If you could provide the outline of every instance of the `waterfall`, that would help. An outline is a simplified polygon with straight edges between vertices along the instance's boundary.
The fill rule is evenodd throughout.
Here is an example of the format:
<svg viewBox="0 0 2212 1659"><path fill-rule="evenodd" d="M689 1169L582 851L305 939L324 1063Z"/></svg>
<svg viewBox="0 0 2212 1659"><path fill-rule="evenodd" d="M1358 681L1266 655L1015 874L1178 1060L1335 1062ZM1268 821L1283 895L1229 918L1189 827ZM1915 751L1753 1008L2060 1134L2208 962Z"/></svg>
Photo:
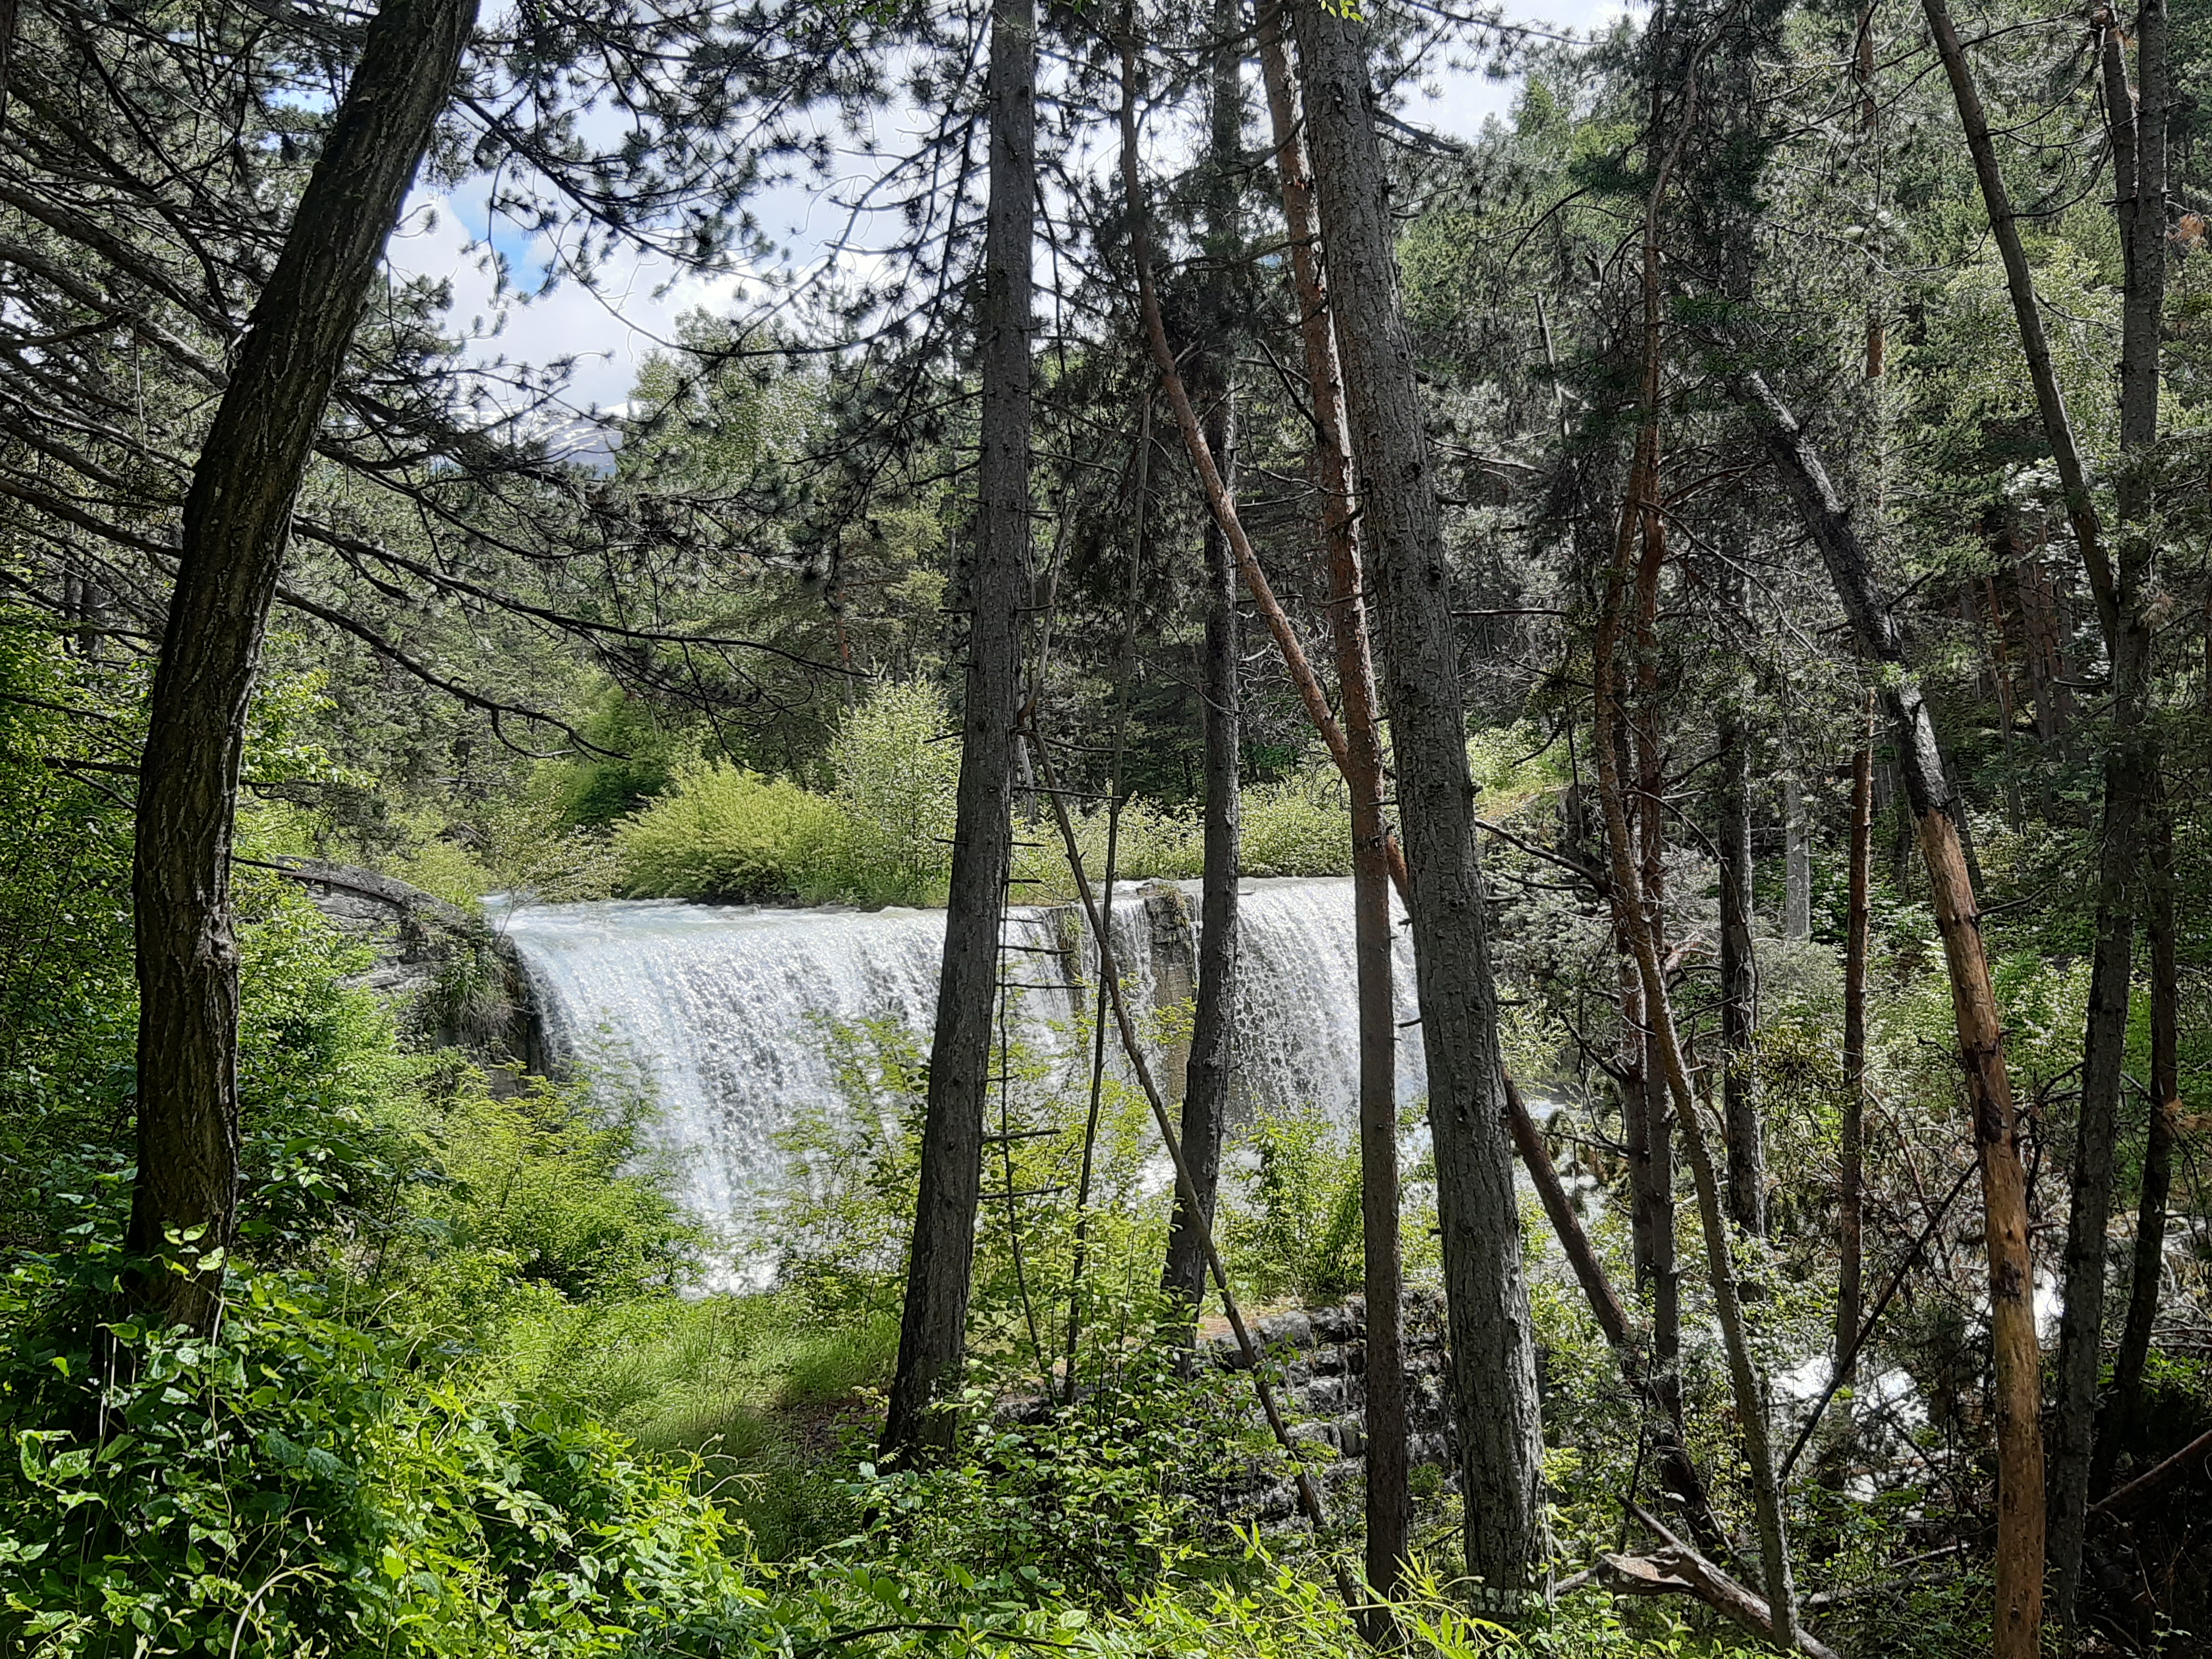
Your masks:
<svg viewBox="0 0 2212 1659"><path fill-rule="evenodd" d="M1358 1048L1353 903L1351 883L1343 879L1279 879L1246 883L1240 904L1240 963L1237 1003L1235 1104L1244 1110L1298 1104L1316 1105L1348 1127L1356 1120ZM1397 1021L1396 1082L1401 1108L1425 1094L1425 1066L1419 1034L1410 935L1393 896L1394 992Z"/></svg>
<svg viewBox="0 0 2212 1659"><path fill-rule="evenodd" d="M508 908L501 923L530 975L550 1053L562 1062L641 1078L658 1099L658 1133L679 1164L679 1197L709 1221L735 1216L781 1169L775 1136L806 1111L835 1111L842 1103L825 1039L825 1024L890 1016L927 1036L934 1007L945 913L899 908L871 912L611 901ZM1351 886L1344 879L1267 879L1243 884L1233 1112L1241 1118L1264 1109L1310 1104L1350 1125L1356 1106L1358 1042ZM1116 895L1113 933L1126 994L1138 1009L1169 1006L1191 994L1198 884L1183 883ZM1095 951L1067 907L1023 907L1010 914L1006 977L1022 985L1024 1036L1042 1042L1075 1011L1078 982L1094 979ZM1400 1099L1412 1103L1425 1087L1413 994L1411 946L1401 925L1396 946ZM1181 1054L1149 1055L1166 1089L1180 1090ZM1081 939L1073 970L1064 944Z"/></svg>

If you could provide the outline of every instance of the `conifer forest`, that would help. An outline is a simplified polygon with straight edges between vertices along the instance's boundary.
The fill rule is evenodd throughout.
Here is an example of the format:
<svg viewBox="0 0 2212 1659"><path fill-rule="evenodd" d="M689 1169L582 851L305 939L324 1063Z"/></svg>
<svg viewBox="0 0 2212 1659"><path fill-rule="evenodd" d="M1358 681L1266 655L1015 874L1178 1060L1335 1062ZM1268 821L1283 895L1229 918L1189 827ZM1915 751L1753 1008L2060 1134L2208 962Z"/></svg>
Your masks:
<svg viewBox="0 0 2212 1659"><path fill-rule="evenodd" d="M31 1659L1306 1659L2212 1655L2212 0L0 0L0 1655Z"/></svg>

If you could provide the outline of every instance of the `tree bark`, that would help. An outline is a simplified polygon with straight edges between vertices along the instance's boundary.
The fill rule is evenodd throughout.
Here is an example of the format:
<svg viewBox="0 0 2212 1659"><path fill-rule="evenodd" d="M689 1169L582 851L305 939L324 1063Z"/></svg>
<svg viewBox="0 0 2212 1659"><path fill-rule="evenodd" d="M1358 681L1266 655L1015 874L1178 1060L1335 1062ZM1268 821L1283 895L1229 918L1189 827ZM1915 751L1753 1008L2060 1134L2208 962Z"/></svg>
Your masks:
<svg viewBox="0 0 2212 1659"><path fill-rule="evenodd" d="M1765 1231L1763 1128L1754 1088L1750 1049L1756 1021L1756 962L1753 946L1747 748L1741 714L1731 708L1723 717L1721 736L1721 780L1717 796L1719 902L1723 1115L1727 1145L1729 1212L1735 1224L1753 1237L1762 1237Z"/></svg>
<svg viewBox="0 0 2212 1659"><path fill-rule="evenodd" d="M20 24L20 0L0 0L0 131L5 131L14 75Z"/></svg>
<svg viewBox="0 0 2212 1659"><path fill-rule="evenodd" d="M1882 696L1895 731L1901 774L1929 879L1930 902L1944 943L1972 1126L1982 1178L1991 1315L1993 1389L1999 1464L1998 1539L1996 1564L1996 1659L2035 1659L2039 1647L2044 1580L2045 1463L2040 1421L2040 1359L2034 1320L2027 1186L2000 1020L1981 940L1979 912L1953 814L1956 809L1925 698L1906 667L1892 617L1878 590L1863 546L1814 445L1763 378L1747 375L1742 386L1783 483L1822 556L1861 655L1880 666Z"/></svg>
<svg viewBox="0 0 2212 1659"><path fill-rule="evenodd" d="M1811 938L1811 888L1810 839L1802 784L1795 775L1786 775L1781 783L1784 836L1784 936L1790 940L1801 943Z"/></svg>
<svg viewBox="0 0 2212 1659"><path fill-rule="evenodd" d="M1217 1196L1223 1134L1232 1073L1233 1019L1238 954L1239 821L1239 668L1242 653L1237 606L1237 573L1228 538L1218 520L1209 514L1202 533L1206 613L1201 683L1206 791L1197 995L1181 1125L1182 1143L1201 1215L1187 1211L1179 1190L1170 1225L1163 1287L1196 1311L1205 1288L1204 1231L1210 1228ZM1236 252L1236 172L1241 152L1243 106L1234 9L1227 0L1215 0L1212 24L1216 44L1210 96L1210 149L1206 204L1207 270L1200 301L1203 335L1192 375L1203 406L1206 447L1218 461L1225 489L1233 496L1235 317L1227 278Z"/></svg>
<svg viewBox="0 0 2212 1659"><path fill-rule="evenodd" d="M1975 82L1942 0L1923 0L1969 144L1993 237L2000 248L2022 349L2112 661L2113 711L2105 757L2094 941L2065 1257L2049 1544L2054 1617L2063 1628L2075 1629L2095 1431L2116 1130L2131 988L2136 872L2142 856L2142 820L2157 768L2154 742L2145 726L2151 642L2139 592L2148 556L2146 538L2121 535L2117 565L2107 550L2046 338L2029 266ZM2148 108L2137 110L2117 27L2107 22L2101 42L2124 270L2120 404L2122 464L2118 501L2123 525L2142 514L2157 433L2158 329L2163 295L2165 196L2164 6L2154 0L2138 16L2139 64Z"/></svg>
<svg viewBox="0 0 2212 1659"><path fill-rule="evenodd" d="M1366 616L1366 599L1342 380L1324 275L1310 161L1298 128L1298 93L1283 35L1280 0L1261 0L1259 37L1310 397L1316 428L1316 469L1329 580L1329 613L1344 733L1342 768L1351 800L1364 1257L1367 1355L1365 1570L1370 1589L1382 1601L1397 1594L1410 1553L1411 1520L1407 1409L1403 1350L1390 852L1392 841L1384 805L1388 786Z"/></svg>
<svg viewBox="0 0 2212 1659"><path fill-rule="evenodd" d="M228 880L235 798L261 641L288 542L295 500L317 431L389 236L440 114L453 92L477 11L474 0L389 0L378 9L276 266L251 314L230 380L200 453L185 507L181 554L153 690L137 808L132 890L139 991L137 1158L128 1247L143 1264L130 1282L133 1299L155 1319L207 1331L218 1316L221 1250L233 1238L239 1189L238 958ZM204 1252L198 1265L156 1266L175 1237Z"/></svg>
<svg viewBox="0 0 2212 1659"><path fill-rule="evenodd" d="M1614 747L1636 763L1630 825L1641 880L1641 907L1645 926L1655 941L1666 938L1665 837L1666 752L1662 734L1656 629L1661 574L1667 556L1664 522L1655 514L1644 526L1633 585L1636 698L1621 722L1627 743ZM1677 1256L1674 1123L1662 1082L1647 1036L1641 1057L1641 1098L1645 1115L1640 1139L1650 1256L1656 1380L1680 1425L1680 1280ZM1658 488L1655 451L1651 487Z"/></svg>
<svg viewBox="0 0 2212 1659"><path fill-rule="evenodd" d="M969 637L949 905L932 1048L917 1200L897 1359L882 1447L894 1462L950 1443L957 1425L942 1401L960 1373L981 1176L981 1143L1012 842L1011 812L1027 548L1030 532L1032 258L1036 191L1035 138L1036 27L1034 0L994 0L991 23L989 192L980 337L981 415L975 555L969 585Z"/></svg>
<svg viewBox="0 0 2212 1659"><path fill-rule="evenodd" d="M2091 1479L2078 1494L2069 1485L2060 1498L2065 1534L2059 1593L2070 1595L2080 1570L2072 1506L2108 1483L2118 1443L2140 1421L2142 1376L2156 1312L2179 1098L2171 820L2155 797L2159 760L2154 739L2142 728L2151 676L2149 630L2140 611L2140 592L2149 550L2123 530L2117 577L2119 636L2112 641L2116 694L2114 744L2107 760L2104 865L2121 878L2144 827L2151 840L2147 915L2151 949L2152 1107L2138 1214L2130 1304L2116 1365L2106 1445L2093 1449ZM2119 29L2107 23L2102 44L2124 259L2123 321L2119 398L2121 462L2115 491L2124 527L2144 516L2151 506L2159 428L2159 377L2165 278L2166 205L2170 87L2166 0L2142 0L2136 17L2137 84L2131 96ZM2114 1122L2126 1010L2123 998L2097 1085L2111 1073ZM2100 868L2099 959L2093 966L2093 999L2103 963L2105 880ZM2110 1024L2113 1009L2092 1002L2092 1035L2100 1012ZM2094 1391L2094 1351L2080 1365ZM2108 1206L2111 1150L2108 1138L2103 1160ZM2085 1065L2084 1133L2090 1085ZM2089 1216L2081 1224L2086 1261ZM2075 1242L2069 1218L2069 1268ZM2062 1387L2073 1379L2062 1364Z"/></svg>
<svg viewBox="0 0 2212 1659"><path fill-rule="evenodd" d="M1435 1157L1461 1450L1467 1569L1510 1611L1541 1571L1546 1546L1545 1490L1533 1336L1513 1191L1492 981L1450 591L1408 333L1402 313L1383 167L1369 99L1365 27L1313 0L1300 0L1292 15L1307 86L1305 113L1370 568L1382 627L1382 660L1396 758Z"/></svg>
<svg viewBox="0 0 2212 1659"><path fill-rule="evenodd" d="M1864 1180L1863 1176L1867 978L1869 951L1872 817L1872 750L1870 739L1855 751L1850 845L1849 901L1844 976L1844 1085L1840 1128L1838 1236L1839 1261L1834 1360L1838 1383L1848 1388L1852 1383L1863 1305Z"/></svg>
<svg viewBox="0 0 2212 1659"><path fill-rule="evenodd" d="M1617 924L1628 938L1642 981L1649 1051L1656 1057L1692 1166L1707 1249L1709 1279L1727 1356L1739 1428L1750 1470L1773 1639L1781 1647L1795 1646L1796 1635L1795 1596L1765 1394L1752 1361L1719 1187L1689 1080L1636 859L1614 736L1620 719L1615 678L1621 602L1633 538L1650 532L1656 512L1648 497L1656 444L1656 403L1648 398L1623 514L1619 556L1608 576L1595 634L1593 747L1598 756L1600 794L1607 815ZM1657 380L1655 350L1645 371L1647 393Z"/></svg>
<svg viewBox="0 0 2212 1659"><path fill-rule="evenodd" d="M2129 1305L2115 1363L2108 1416L2100 1432L2093 1469L2092 1493L2108 1491L2121 1449L2142 1426L2142 1382L2158 1310L2162 1284L2173 1151L2181 1111L2179 1087L2178 972L2175 927L2172 822L2165 804L2159 803L2152 827L2146 921L2149 943L2151 1016L2150 1108L2134 1243Z"/></svg>

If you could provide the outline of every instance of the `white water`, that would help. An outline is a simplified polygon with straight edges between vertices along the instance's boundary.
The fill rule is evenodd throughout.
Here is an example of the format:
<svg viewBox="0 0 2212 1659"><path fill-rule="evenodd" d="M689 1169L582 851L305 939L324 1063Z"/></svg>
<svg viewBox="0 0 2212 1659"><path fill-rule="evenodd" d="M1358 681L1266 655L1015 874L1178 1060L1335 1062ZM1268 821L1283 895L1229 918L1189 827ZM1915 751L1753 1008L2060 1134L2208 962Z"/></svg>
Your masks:
<svg viewBox="0 0 2212 1659"><path fill-rule="evenodd" d="M1245 883L1240 902L1240 949L1235 1026L1237 1105L1249 1109L1304 1103L1318 1106L1347 1126L1355 1121L1358 1053L1352 884L1346 879L1284 879ZM1394 990L1399 1024L1395 1074L1401 1108L1426 1094L1425 1066L1417 1024L1413 952L1403 915L1394 897ZM1199 884L1185 884L1194 915Z"/></svg>
<svg viewBox="0 0 2212 1659"><path fill-rule="evenodd" d="M502 924L527 966L556 1055L586 1068L641 1073L658 1100L659 1134L679 1164L682 1198L703 1219L735 1218L781 1169L775 1136L808 1110L836 1112L842 1102L826 1046L826 1023L890 1016L926 1036L933 1012L944 929L943 911L799 909L620 901L514 908ZM1356 1098L1358 1048L1351 885L1344 880L1263 880L1243 885L1234 1105L1238 1111L1310 1103L1349 1123ZM1066 957L1045 954L1059 939L1045 911L1016 910L1006 935L1006 979L1048 988L1025 996L1024 1024L1033 1041L1073 1012ZM1143 899L1131 895L1115 904L1115 953L1131 1003L1152 1006L1155 968ZM1396 945L1400 1098L1410 1103L1425 1091L1407 941L1401 927ZM1083 976L1088 979L1095 954L1085 940ZM1197 884L1185 884L1194 917Z"/></svg>

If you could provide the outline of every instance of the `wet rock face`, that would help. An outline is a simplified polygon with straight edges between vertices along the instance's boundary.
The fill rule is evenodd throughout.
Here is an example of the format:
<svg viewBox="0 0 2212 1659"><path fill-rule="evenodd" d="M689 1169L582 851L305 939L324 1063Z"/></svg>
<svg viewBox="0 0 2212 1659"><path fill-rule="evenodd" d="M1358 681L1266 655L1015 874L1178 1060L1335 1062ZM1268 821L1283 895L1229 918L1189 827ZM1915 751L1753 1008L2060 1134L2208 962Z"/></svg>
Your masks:
<svg viewBox="0 0 2212 1659"><path fill-rule="evenodd" d="M374 953L372 966L350 981L386 999L413 1036L433 1047L458 1048L489 1064L521 1060L533 1071L542 1069L543 1057L526 977L511 945L481 918L405 883L349 866L317 860L284 859L281 866L332 927Z"/></svg>
<svg viewBox="0 0 2212 1659"><path fill-rule="evenodd" d="M1356 1297L1336 1307L1267 1314L1255 1322L1252 1334L1268 1358L1293 1439L1310 1447L1322 1458L1316 1473L1327 1495L1358 1485L1364 1477L1366 1361L1364 1300ZM1449 1480L1456 1466L1457 1440L1449 1404L1443 1304L1434 1291L1408 1290L1403 1316L1410 1463L1440 1468ZM1230 1507L1239 1518L1272 1522L1293 1521L1297 1513L1296 1494L1278 1458L1255 1467L1252 1485L1236 1495ZM1202 1335L1200 1346L1215 1364L1231 1370L1245 1369L1234 1334L1224 1328Z"/></svg>

